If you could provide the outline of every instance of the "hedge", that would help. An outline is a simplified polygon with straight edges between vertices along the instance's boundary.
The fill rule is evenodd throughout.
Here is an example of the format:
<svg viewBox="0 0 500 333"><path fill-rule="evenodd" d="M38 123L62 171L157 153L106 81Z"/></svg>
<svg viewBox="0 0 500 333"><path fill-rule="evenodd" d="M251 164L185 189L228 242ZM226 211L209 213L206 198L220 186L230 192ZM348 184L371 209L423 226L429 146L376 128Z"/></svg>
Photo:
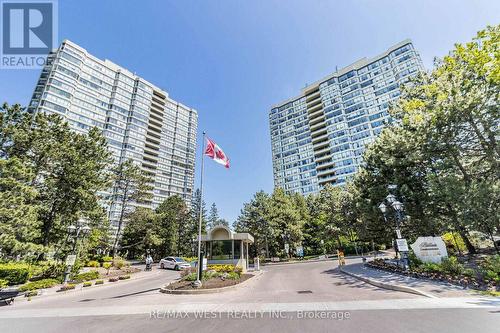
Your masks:
<svg viewBox="0 0 500 333"><path fill-rule="evenodd" d="M44 279L42 280L35 281L33 282L29 282L23 285L18 289L21 291L28 291L35 290L39 289L50 288L58 284L59 282L58 280L54 279Z"/></svg>
<svg viewBox="0 0 500 333"><path fill-rule="evenodd" d="M92 280L99 278L99 272L97 271L88 271L90 272L82 273L78 274L73 277L72 281L77 282L82 282Z"/></svg>
<svg viewBox="0 0 500 333"><path fill-rule="evenodd" d="M6 280L8 285L15 285L24 283L29 279L30 275L30 265L23 263L6 263L4 264L0 264L0 279Z"/></svg>

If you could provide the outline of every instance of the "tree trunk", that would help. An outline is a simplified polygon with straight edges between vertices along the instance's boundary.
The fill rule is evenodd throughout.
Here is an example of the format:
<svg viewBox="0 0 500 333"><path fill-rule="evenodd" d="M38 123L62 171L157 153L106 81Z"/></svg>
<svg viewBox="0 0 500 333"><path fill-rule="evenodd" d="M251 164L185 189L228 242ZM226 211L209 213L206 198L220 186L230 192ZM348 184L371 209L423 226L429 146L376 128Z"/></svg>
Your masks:
<svg viewBox="0 0 500 333"><path fill-rule="evenodd" d="M49 243L50 234L50 230L52 227L54 218L55 204L53 203L50 211L47 218L44 220L43 227L43 245L48 247Z"/></svg>
<svg viewBox="0 0 500 333"><path fill-rule="evenodd" d="M467 232L463 226L459 226L459 233L463 240L466 246L469 253L470 254L476 254L477 252L474 246L469 239L468 233Z"/></svg>
<svg viewBox="0 0 500 333"><path fill-rule="evenodd" d="M122 199L121 207L120 216L118 223L118 227L113 246L112 253L113 258L115 258L117 252L117 248L119 239L120 232L122 227L125 209L126 207L126 203L128 199L128 186L126 186Z"/></svg>
<svg viewBox="0 0 500 333"><path fill-rule="evenodd" d="M447 207L449 212L451 216L456 229L462 238L467 249L470 255L471 254L476 254L477 252L474 246L470 241L467 231L463 225L458 221L458 217L455 211L448 202Z"/></svg>

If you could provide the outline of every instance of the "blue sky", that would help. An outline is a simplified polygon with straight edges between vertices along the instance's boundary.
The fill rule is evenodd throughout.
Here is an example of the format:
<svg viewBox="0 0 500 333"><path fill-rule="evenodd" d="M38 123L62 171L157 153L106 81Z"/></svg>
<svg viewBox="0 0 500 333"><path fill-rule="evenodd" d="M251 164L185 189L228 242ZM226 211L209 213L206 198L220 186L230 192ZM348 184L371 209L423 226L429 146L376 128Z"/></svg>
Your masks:
<svg viewBox="0 0 500 333"><path fill-rule="evenodd" d="M305 84L311 83L360 58L374 56L403 39L412 39L427 68L431 68L434 56L444 56L455 42L467 41L488 24L500 24L500 1L397 1L375 0L371 1L259 0L245 1L227 0L221 1L91 1L59 0L59 39L70 39L100 58L106 58L132 71L167 91L171 97L199 111L199 139L203 129L222 147L231 160L231 169L227 170L218 164L205 160L205 197L206 204L216 203L222 216L231 222L235 220L243 204L258 190L271 191L273 187L268 112L272 105L298 94ZM39 74L37 70L0 70L0 100L27 105ZM200 155L197 161L196 184L199 184Z"/></svg>

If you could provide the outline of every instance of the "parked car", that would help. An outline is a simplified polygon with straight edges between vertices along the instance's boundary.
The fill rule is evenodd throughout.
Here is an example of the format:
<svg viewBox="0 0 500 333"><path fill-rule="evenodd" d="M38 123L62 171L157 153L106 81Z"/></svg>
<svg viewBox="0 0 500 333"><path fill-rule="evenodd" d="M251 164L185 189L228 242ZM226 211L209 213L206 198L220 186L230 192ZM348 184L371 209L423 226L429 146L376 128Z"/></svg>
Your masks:
<svg viewBox="0 0 500 333"><path fill-rule="evenodd" d="M159 263L159 268L164 269L170 269L179 270L189 268L192 266L183 259L179 257L167 257L162 259L161 259Z"/></svg>

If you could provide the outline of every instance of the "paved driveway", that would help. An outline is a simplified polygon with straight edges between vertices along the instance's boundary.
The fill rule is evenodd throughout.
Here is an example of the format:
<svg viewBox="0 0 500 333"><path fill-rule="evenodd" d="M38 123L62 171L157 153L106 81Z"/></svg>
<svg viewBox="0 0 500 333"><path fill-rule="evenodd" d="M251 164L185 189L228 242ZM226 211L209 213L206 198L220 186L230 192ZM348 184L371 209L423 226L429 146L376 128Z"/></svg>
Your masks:
<svg viewBox="0 0 500 333"><path fill-rule="evenodd" d="M482 332L497 332L500 312L500 300L477 298L456 299L452 298L434 299L377 288L341 274L334 270L336 263L329 261L264 267L264 273L237 289L217 294L197 295L170 295L158 293L158 288L178 276L179 272L160 270L155 270L143 278L66 294L37 299L30 302L21 302L10 307L0 307L0 332L121 332L235 332L325 332L329 331L358 332L362 331L381 332L409 332L420 326L421 331L457 332L476 332L479 326ZM349 320L314 319L298 319L299 311L314 313L349 312ZM213 318L199 317L215 314ZM166 312L178 317L165 316ZM279 317L273 317L277 312Z"/></svg>

